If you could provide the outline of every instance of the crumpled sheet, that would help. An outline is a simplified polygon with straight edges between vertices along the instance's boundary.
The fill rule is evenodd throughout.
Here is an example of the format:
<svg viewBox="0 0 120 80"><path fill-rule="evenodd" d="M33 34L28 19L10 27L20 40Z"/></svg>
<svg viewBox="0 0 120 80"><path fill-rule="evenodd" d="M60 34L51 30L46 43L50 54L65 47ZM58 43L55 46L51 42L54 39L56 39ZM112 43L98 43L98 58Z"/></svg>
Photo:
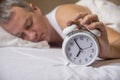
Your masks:
<svg viewBox="0 0 120 80"><path fill-rule="evenodd" d="M92 11L93 14L97 14L99 19L101 20L99 21L101 21L106 25L111 28L120 33L120 5L117 5L113 3L108 0L80 0L75 4L84 6L88 8Z"/></svg>
<svg viewBox="0 0 120 80"><path fill-rule="evenodd" d="M68 61L65 58L62 53L62 50L58 48L46 49L25 48L21 47L7 47L5 48L0 48L0 80L119 80L120 78L120 60L112 61L112 59L109 63L109 59L107 62L103 61L96 61L93 65L89 66L79 66L71 64L73 65L68 65Z"/></svg>

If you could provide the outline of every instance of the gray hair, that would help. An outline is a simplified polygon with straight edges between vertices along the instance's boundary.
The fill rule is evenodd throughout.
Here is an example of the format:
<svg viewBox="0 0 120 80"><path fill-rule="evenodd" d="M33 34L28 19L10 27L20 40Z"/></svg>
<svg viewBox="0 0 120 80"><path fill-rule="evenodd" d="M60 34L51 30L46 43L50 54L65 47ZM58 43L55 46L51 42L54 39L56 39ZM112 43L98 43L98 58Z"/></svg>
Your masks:
<svg viewBox="0 0 120 80"><path fill-rule="evenodd" d="M2 24L10 20L13 15L13 12L11 10L12 7L16 6L21 7L29 11L32 11L32 8L29 7L28 3L22 0L0 0L0 24Z"/></svg>

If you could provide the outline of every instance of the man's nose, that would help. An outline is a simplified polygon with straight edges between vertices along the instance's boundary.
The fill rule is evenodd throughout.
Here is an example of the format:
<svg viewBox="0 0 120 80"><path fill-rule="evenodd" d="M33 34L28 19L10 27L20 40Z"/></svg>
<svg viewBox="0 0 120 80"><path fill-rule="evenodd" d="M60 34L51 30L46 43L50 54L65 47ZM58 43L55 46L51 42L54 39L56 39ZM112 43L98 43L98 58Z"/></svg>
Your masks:
<svg viewBox="0 0 120 80"><path fill-rule="evenodd" d="M27 38L31 41L35 40L36 38L36 32L32 30L27 31L27 29L25 32L27 36Z"/></svg>

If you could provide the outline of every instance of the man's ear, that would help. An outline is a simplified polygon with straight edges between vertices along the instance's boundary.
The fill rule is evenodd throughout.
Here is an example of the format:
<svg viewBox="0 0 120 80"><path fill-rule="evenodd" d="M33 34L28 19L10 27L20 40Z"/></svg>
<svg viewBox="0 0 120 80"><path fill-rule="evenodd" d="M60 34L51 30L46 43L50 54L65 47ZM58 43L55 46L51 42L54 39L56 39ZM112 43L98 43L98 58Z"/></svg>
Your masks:
<svg viewBox="0 0 120 80"><path fill-rule="evenodd" d="M29 6L36 12L40 14L42 13L39 7L38 7L32 3L29 3Z"/></svg>

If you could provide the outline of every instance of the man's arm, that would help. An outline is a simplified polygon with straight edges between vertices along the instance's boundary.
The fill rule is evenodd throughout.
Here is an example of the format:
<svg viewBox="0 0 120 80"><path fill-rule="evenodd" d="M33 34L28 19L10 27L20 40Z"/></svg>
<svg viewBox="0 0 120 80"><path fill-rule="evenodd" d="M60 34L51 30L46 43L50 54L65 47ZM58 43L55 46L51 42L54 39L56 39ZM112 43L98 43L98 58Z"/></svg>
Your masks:
<svg viewBox="0 0 120 80"><path fill-rule="evenodd" d="M110 51L107 55L106 57L109 58L120 58L120 33L119 33L108 27L106 27L108 35L108 37L110 45Z"/></svg>
<svg viewBox="0 0 120 80"><path fill-rule="evenodd" d="M67 26L67 22L71 21L70 20L74 22L74 21L78 21L80 23L78 24L84 25L87 29L91 29L98 28L101 32L101 37L100 35L99 40L101 47L100 53L99 57L106 59L111 58L120 58L120 34L111 29L107 27L106 28L105 30L105 25L101 22L99 21L97 16L92 14L91 13L87 8L81 6L71 5L64 5L66 6L61 6L58 10L56 16L57 21L58 23L61 27L63 29ZM83 14L84 13L88 13L88 15L84 14L86 15L82 16ZM76 16L76 14L78 14L79 12L80 14ZM79 20L82 19L81 21ZM109 45L110 42L110 47ZM109 42L108 40L109 38ZM90 23L91 22L93 23Z"/></svg>
<svg viewBox="0 0 120 80"><path fill-rule="evenodd" d="M66 5L62 5L58 7L56 14L56 19L62 30L63 29L67 26L67 23L68 21L73 19L76 14L83 13L88 13L88 14L92 12L87 8L79 5L71 4L64 4Z"/></svg>

